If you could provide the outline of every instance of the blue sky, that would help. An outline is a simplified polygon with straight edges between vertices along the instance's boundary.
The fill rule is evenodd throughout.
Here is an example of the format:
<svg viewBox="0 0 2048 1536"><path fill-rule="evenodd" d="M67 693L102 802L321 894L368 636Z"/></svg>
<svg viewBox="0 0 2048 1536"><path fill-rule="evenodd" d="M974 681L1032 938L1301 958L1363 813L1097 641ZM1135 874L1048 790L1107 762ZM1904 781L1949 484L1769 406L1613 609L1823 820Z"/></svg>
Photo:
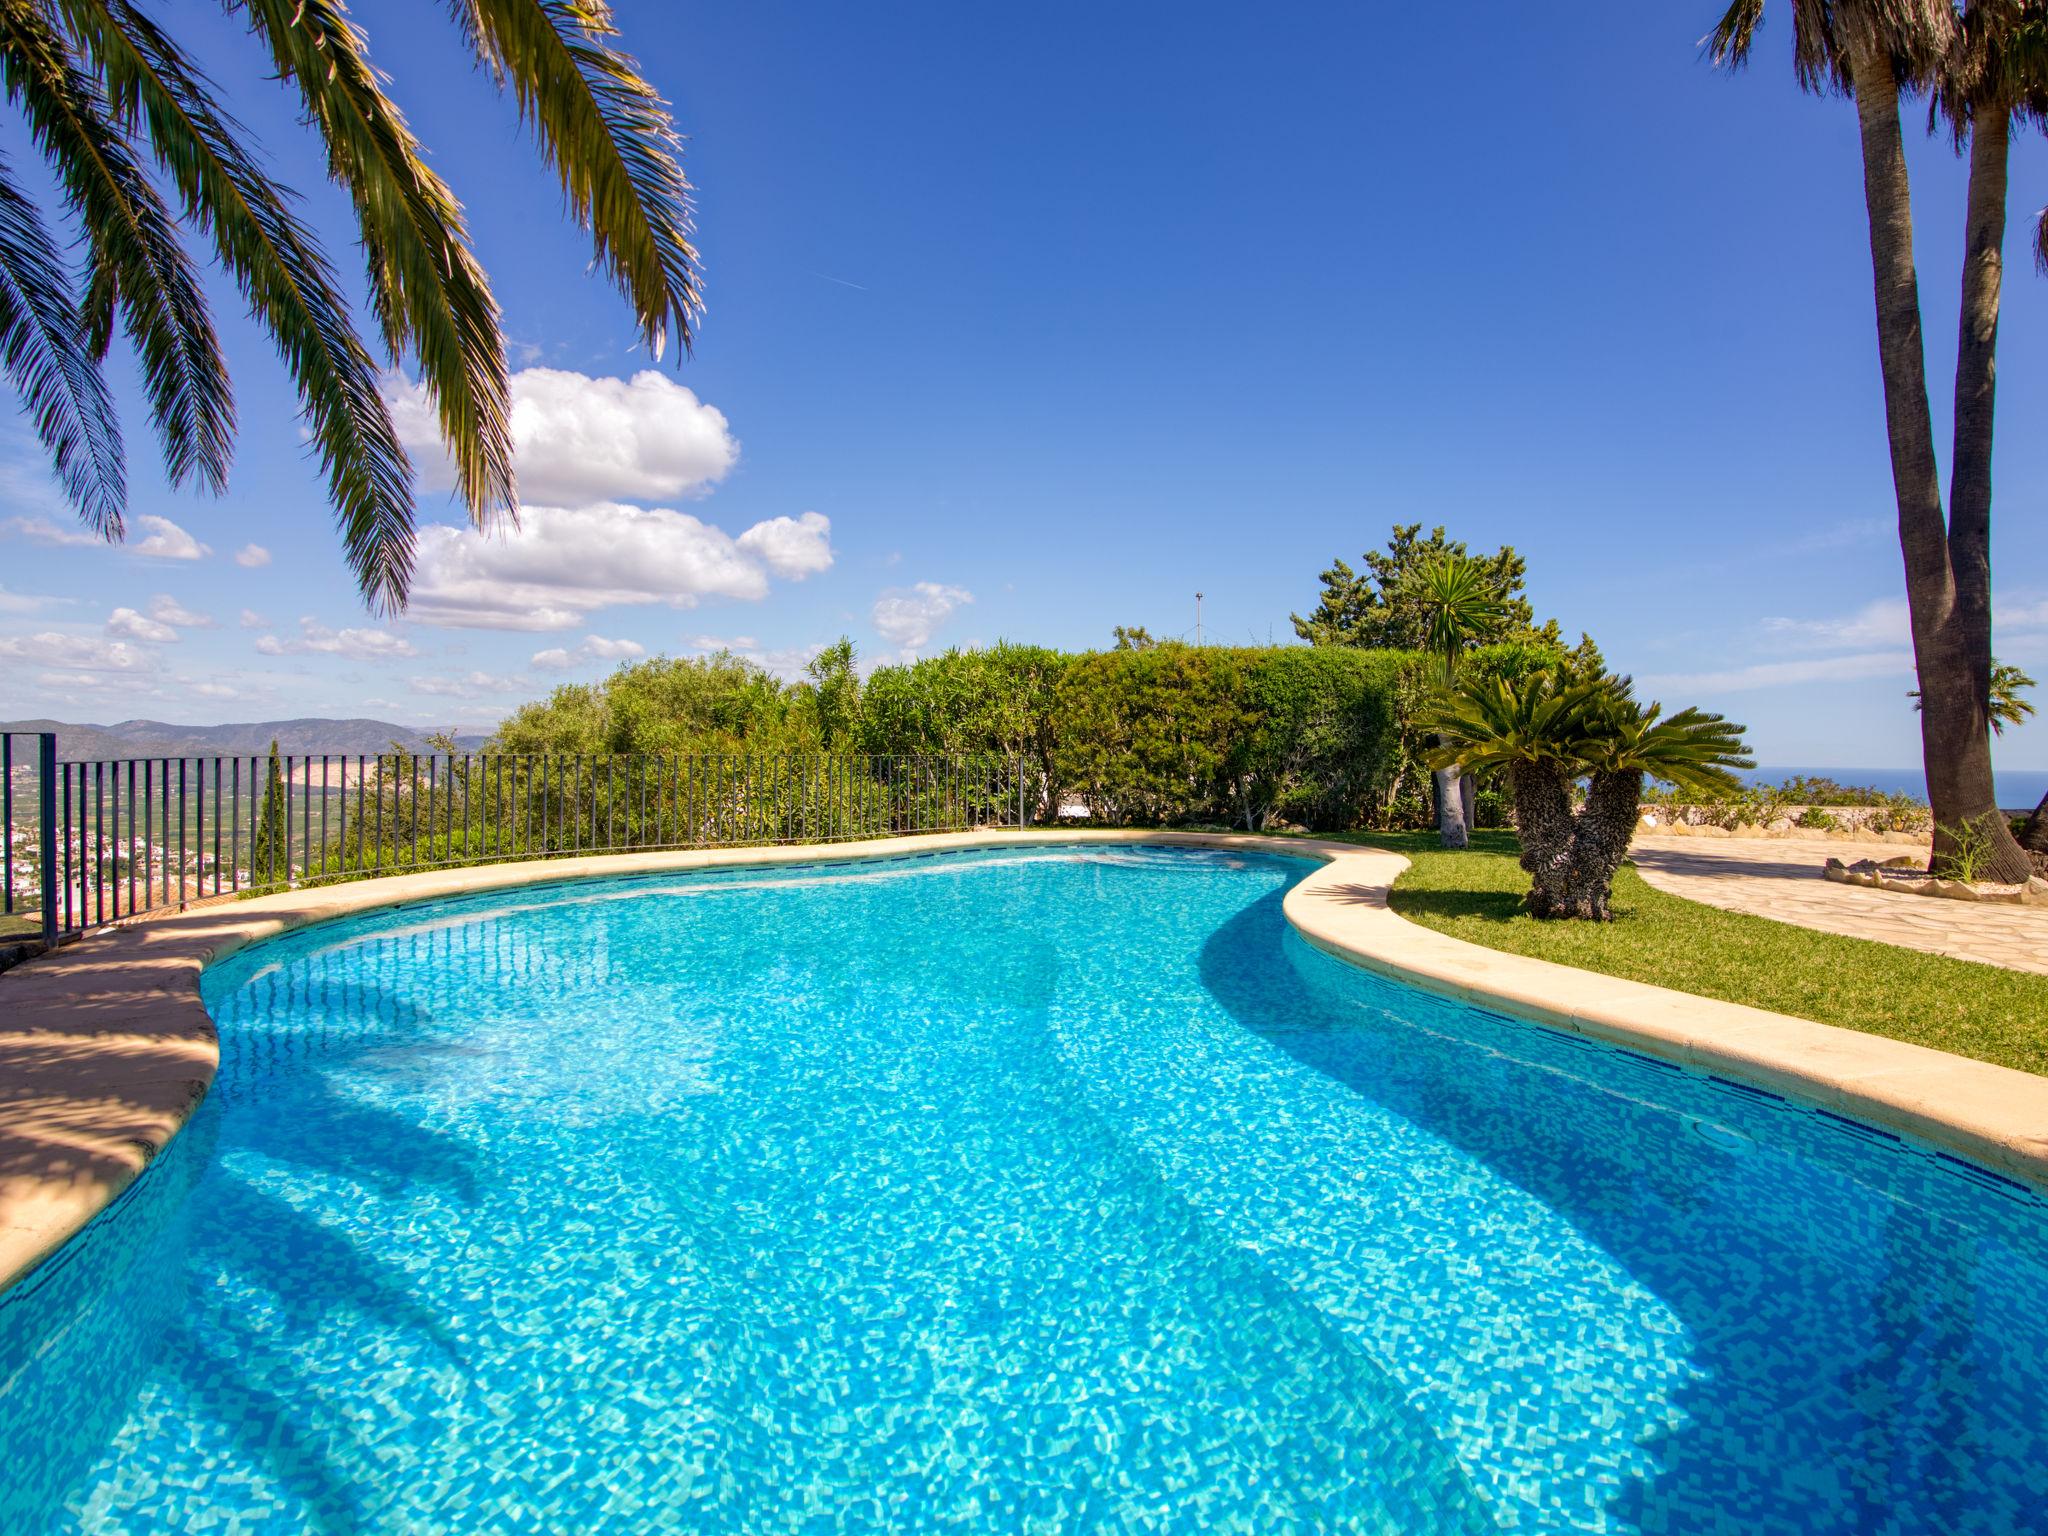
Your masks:
<svg viewBox="0 0 2048 1536"><path fill-rule="evenodd" d="M419 604L401 623L366 616L347 582L284 374L223 286L217 307L236 370L242 429L231 493L218 501L163 488L128 375L122 377L134 491L128 548L78 544L24 432L0 433L0 712L97 719L363 714L476 729L559 681L599 676L620 657L726 643L785 669L843 631L873 660L1010 636L1077 648L1106 643L1115 623L1192 635L1197 590L1211 640L1286 640L1322 569L1413 520L1528 556L1533 600L1670 703L1703 703L1745 722L1765 762L1883 767L1917 762L1851 108L1794 90L1780 21L1745 74L1717 74L1697 56L1712 4L1416 7L1048 4L1012 14L956 5L620 4L620 21L686 131L710 301L694 359L651 363L496 94L462 59L442 7L364 0L354 11L440 170L464 198L522 373L524 533L485 543L433 492ZM2015 156L1995 521L2002 655L2048 680L2048 566L2039 557L2048 469L2048 288L2027 262L2024 217L2048 198L2048 151L2030 136ZM353 277L347 221L284 97L233 24L185 7L211 67ZM1951 372L1962 175L1944 142L1912 144L1932 378ZM2048 723L2007 735L2001 767L2048 768Z"/></svg>

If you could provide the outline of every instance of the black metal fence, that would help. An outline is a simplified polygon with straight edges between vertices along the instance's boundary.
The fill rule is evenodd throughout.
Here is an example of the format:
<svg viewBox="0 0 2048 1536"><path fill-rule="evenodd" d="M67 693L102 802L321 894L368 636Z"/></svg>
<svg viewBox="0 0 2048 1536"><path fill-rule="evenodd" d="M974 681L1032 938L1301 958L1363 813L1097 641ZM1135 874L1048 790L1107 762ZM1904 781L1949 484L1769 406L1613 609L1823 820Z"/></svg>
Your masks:
<svg viewBox="0 0 2048 1536"><path fill-rule="evenodd" d="M6 914L12 926L54 944L68 933L192 902L333 881L477 863L597 853L831 841L1024 823L1025 797L1019 763L999 758L918 755L784 754L779 755L301 754L59 761L54 735L35 736L32 755L4 737Z"/></svg>

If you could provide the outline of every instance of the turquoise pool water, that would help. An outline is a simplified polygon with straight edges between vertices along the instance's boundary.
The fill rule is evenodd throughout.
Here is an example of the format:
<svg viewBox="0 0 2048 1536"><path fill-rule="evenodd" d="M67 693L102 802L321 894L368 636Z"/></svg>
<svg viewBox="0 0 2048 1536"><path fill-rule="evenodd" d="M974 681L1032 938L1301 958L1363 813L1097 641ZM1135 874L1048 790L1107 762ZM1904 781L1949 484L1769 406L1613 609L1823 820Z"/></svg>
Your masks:
<svg viewBox="0 0 2048 1536"><path fill-rule="evenodd" d="M1279 908L1303 863L1198 852L1070 850L552 885L371 915L261 944L208 971L204 991L224 1038L219 1083L192 1125L111 1213L0 1303L0 1530L161 1533L850 1532L2019 1532L2048 1529L2048 1207L2028 1192L1931 1151L1762 1093L1386 984L1294 939Z"/></svg>

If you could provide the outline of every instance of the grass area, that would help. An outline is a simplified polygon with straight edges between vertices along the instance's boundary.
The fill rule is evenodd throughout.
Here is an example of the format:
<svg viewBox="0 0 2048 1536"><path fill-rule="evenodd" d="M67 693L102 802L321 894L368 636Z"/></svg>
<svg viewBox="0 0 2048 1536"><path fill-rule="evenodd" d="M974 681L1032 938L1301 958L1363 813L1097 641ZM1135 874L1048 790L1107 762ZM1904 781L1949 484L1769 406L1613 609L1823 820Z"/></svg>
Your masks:
<svg viewBox="0 0 2048 1536"><path fill-rule="evenodd" d="M1464 853L1445 853L1433 832L1348 834L1343 840L1398 851L1414 861L1392 889L1392 908L1411 921L1487 947L1883 1035L2036 1073L2048 1074L2048 978L1728 912L1656 890L1627 865L1614 886L1615 921L1607 924L1535 921L1520 906L1529 881L1516 863L1517 846L1512 833L1482 831Z"/></svg>

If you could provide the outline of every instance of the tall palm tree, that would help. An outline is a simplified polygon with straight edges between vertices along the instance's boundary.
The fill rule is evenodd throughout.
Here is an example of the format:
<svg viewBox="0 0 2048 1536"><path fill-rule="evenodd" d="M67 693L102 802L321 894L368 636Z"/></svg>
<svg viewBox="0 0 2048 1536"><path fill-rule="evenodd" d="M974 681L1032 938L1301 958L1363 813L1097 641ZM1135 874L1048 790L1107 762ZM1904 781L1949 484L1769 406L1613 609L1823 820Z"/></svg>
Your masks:
<svg viewBox="0 0 2048 1536"><path fill-rule="evenodd" d="M414 515L411 469L379 390L378 367L320 246L187 53L135 0L0 0L0 84L55 177L63 220L84 252L76 286L51 221L15 178L16 145L0 150L0 367L15 386L63 488L87 527L119 539L127 493L121 432L102 370L117 319L138 354L150 413L172 483L225 487L236 425L228 373L185 233L200 236L274 341L295 381L357 584L373 608L402 609L413 567ZM417 363L451 453L463 498L480 526L517 510L507 377L498 310L452 191L431 169L340 0L221 0L247 22L271 69L295 91L355 212L383 354ZM687 349L700 299L690 199L667 106L621 50L605 0L447 0L448 12L481 66L512 97L604 270L631 304L647 347L658 357L671 334Z"/></svg>
<svg viewBox="0 0 2048 1536"><path fill-rule="evenodd" d="M1469 648L1500 629L1506 611L1502 595L1479 560L1448 554L1426 561L1413 576L1413 598L1424 619L1426 645L1437 669L1439 687L1448 690L1453 684L1459 657ZM1434 769L1440 839L1445 849L1464 849L1470 841L1466 791L1457 763L1450 762Z"/></svg>
<svg viewBox="0 0 2048 1536"><path fill-rule="evenodd" d="M2030 863L1995 811L1989 740L1992 636L1989 537L1996 347L2011 131L2016 118L2039 117L2043 94L2042 0L1966 0L1960 10L1949 0L1789 0L1795 70L1803 87L1852 95L1858 116L1888 435L1917 669L1927 706L1922 711L1923 763L1937 827L1935 855L1948 856L1946 826L1988 825L1994 830L1989 869L1995 879L2023 879ZM1970 157L1950 488L1945 514L1926 382L1920 301L1912 240L1911 197L1899 113L1902 95L1927 90ZM1738 66L1750 56L1765 0L1733 0L1707 42L1715 62ZM2035 241L2048 262L2048 223Z"/></svg>

